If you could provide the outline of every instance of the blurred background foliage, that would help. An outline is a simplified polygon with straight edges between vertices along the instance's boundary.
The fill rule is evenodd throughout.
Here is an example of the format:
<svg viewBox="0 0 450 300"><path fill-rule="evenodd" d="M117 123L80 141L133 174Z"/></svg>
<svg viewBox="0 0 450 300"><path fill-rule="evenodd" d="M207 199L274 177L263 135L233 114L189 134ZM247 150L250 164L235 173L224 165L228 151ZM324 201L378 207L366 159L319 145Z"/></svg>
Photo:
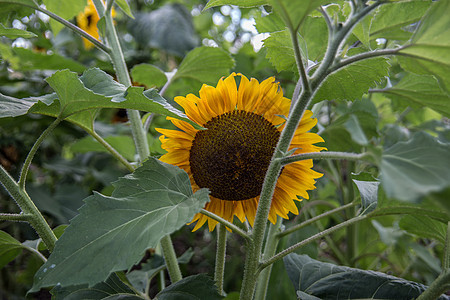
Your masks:
<svg viewBox="0 0 450 300"><path fill-rule="evenodd" d="M167 1L131 0L129 4L134 15L134 20L118 9L115 19L127 63L136 84L161 89L168 79L160 72L171 72L178 67L187 53L198 46L220 47L234 59L234 66L229 70L262 80L273 75L280 82L286 97L292 97L298 77L294 69L288 67L293 61L274 61L272 57L284 55L276 46L285 39L281 30L261 43L281 22L269 14L271 7L239 8L232 6L216 7L203 11L207 0ZM398 94L381 91L403 81L406 73L396 58L390 58L375 81L379 83L368 92L355 95L356 101L340 99L322 101L319 94L313 109L319 122L315 130L321 134L328 150L358 152L386 149L399 141L407 141L415 132L425 132L445 143L450 141L449 120L437 111L429 108L407 105ZM437 222L411 216L386 216L356 224L351 231L340 231L298 250L298 254L307 254L312 258L341 265L375 270L425 284L431 283L441 271L443 243L438 232L445 232ZM109 194L112 190L111 183L128 172L79 128L68 122L62 122L42 145L29 173L28 192L53 228L68 223L76 214L84 199L94 190ZM97 49L86 50L80 37L64 27L55 37L50 28L48 16L25 9L10 17L5 25L34 33L36 37L11 39L0 37L0 93L19 98L43 95L52 92L44 79L58 69L66 68L79 73L88 68L97 67L113 75L113 68L105 55ZM373 180L379 176L378 169L368 164L343 161L319 161L315 169L325 174L317 183L317 189L310 193L310 200L299 203L300 215L291 217L284 225L295 224L360 197L357 187L351 180L364 176ZM20 117L0 119L0 162L16 179L26 155L37 137L51 122L52 118L39 115L26 115ZM215 234L205 229L190 234L192 226L186 226L172 236L178 256L192 248L192 258L182 266L183 274L214 273ZM42 263L35 255L20 250L19 256L0 270L0 299L20 299L31 286L33 275ZM123 110L103 110L95 123L96 130L130 160L135 154L126 115ZM355 52L386 47L388 43L409 39L414 28L403 29L399 26L389 31L381 31L369 38L362 28L357 27L348 41L348 50ZM224 289L228 291L239 291L242 276L243 242L237 234L229 237ZM327 39L324 19L309 17L300 32L306 43L310 63L321 59ZM274 265L269 287L268 299L296 299L295 292L281 261ZM279 250L353 216L354 210L345 212L306 227L282 239ZM174 96L196 93L203 83L214 84L218 76L206 76L202 79L185 76L173 81L163 96L173 104ZM154 157L163 154L155 127L172 127L162 116L150 115L149 146ZM424 196L419 206L449 211L450 188ZM38 237L27 224L2 222L0 228L19 241L34 240ZM0 188L0 211L20 212L4 190ZM380 186L378 205L388 200ZM142 261L148 262L158 257L150 251ZM47 299L50 295L42 292L36 299ZM151 295L156 295L158 285L154 283ZM151 81L146 80L148 73L154 74ZM345 10L345 5L330 7ZM425 10L418 12L419 18Z"/></svg>

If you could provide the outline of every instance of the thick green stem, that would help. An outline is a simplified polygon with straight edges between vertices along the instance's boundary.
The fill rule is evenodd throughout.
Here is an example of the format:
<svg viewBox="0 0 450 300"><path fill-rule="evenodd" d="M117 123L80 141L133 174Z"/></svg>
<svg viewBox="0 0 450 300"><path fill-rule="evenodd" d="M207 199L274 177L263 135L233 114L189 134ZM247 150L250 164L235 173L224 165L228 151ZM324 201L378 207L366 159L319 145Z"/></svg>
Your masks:
<svg viewBox="0 0 450 300"><path fill-rule="evenodd" d="M450 269L445 269L433 282L417 299L418 300L433 300L437 299L445 292L450 289Z"/></svg>
<svg viewBox="0 0 450 300"><path fill-rule="evenodd" d="M282 218L278 217L276 224L270 224L264 250L263 260L266 260L273 256L275 253L280 239L278 237L282 223ZM258 277L257 287L256 285L255 299L265 300L266 296L267 290L269 283L272 266L271 264L270 266L261 271Z"/></svg>
<svg viewBox="0 0 450 300"><path fill-rule="evenodd" d="M106 141L96 132L92 131L88 133L93 137L109 151L116 159L120 162L132 173L135 169L132 164L129 163L126 158L125 158L113 147Z"/></svg>
<svg viewBox="0 0 450 300"><path fill-rule="evenodd" d="M5 221L15 221L24 222L28 222L32 216L31 214L24 214L22 213L18 214L0 213L0 220Z"/></svg>
<svg viewBox="0 0 450 300"><path fill-rule="evenodd" d="M298 249L314 241L332 233L340 229L361 221L369 217L366 215L361 215L341 223L316 234L294 245L280 252L269 259L264 261L260 265L261 270L265 268L289 254Z"/></svg>
<svg viewBox="0 0 450 300"><path fill-rule="evenodd" d="M278 236L279 238L283 237L303 228L320 220L324 218L352 207L356 206L358 204L354 203L350 203L343 206L338 207L332 210L330 210L324 213L312 218L307 220L284 231L279 233Z"/></svg>
<svg viewBox="0 0 450 300"><path fill-rule="evenodd" d="M225 295L223 287L224 281L225 260L226 256L226 249L227 231L226 226L219 223L217 233L217 244L215 264L215 269L214 278L219 294Z"/></svg>
<svg viewBox="0 0 450 300"><path fill-rule="evenodd" d="M181 272L178 264L176 254L174 250L172 242L169 235L163 237L160 242L169 275L172 283L174 283L181 280L182 278Z"/></svg>
<svg viewBox="0 0 450 300"><path fill-rule="evenodd" d="M444 250L443 264L444 270L449 270L450 268L450 220L448 223L446 237L446 242Z"/></svg>
<svg viewBox="0 0 450 300"><path fill-rule="evenodd" d="M54 129L62 120L59 117L53 121L39 137L34 144L27 157L22 168L20 176L19 183L18 183L20 188L23 189L25 188L25 184L28 171L35 154L42 143L45 139Z"/></svg>
<svg viewBox="0 0 450 300"><path fill-rule="evenodd" d="M5 169L0 164L0 181L7 191L16 202L21 209L24 214L28 216L27 220L30 224L36 231L50 251L53 251L55 244L57 239L50 227L42 215L28 195L24 189L20 188L13 178L9 175Z"/></svg>

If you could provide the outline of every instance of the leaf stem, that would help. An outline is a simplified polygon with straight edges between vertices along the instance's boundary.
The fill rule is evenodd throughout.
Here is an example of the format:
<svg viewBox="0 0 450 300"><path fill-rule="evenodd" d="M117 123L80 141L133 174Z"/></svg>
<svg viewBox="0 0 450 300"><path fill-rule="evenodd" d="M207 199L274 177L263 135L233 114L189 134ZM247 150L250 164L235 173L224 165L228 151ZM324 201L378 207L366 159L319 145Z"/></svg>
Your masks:
<svg viewBox="0 0 450 300"><path fill-rule="evenodd" d="M128 162L126 158L125 158L113 147L96 132L94 131L90 131L89 134L93 137L111 153L116 159L120 162L131 172L132 172L136 169L135 168L132 164Z"/></svg>
<svg viewBox="0 0 450 300"><path fill-rule="evenodd" d="M281 238L294 232L301 229L302 228L314 223L324 218L352 207L356 206L358 204L354 202L347 204L328 211L319 215L316 216L301 223L291 227L288 229L281 232L276 237Z"/></svg>
<svg viewBox="0 0 450 300"><path fill-rule="evenodd" d="M450 269L445 269L432 283L417 299L418 300L434 300L439 298L441 294L442 294L447 291L450 287Z"/></svg>
<svg viewBox="0 0 450 300"><path fill-rule="evenodd" d="M7 221L11 221L28 222L30 218L31 217L33 216L30 214L26 214L22 213L18 214L2 213L0 213L0 220Z"/></svg>
<svg viewBox="0 0 450 300"><path fill-rule="evenodd" d="M328 159L351 160L365 160L368 156L368 154L364 153L359 154L355 153L343 152L336 152L329 151L325 152L320 152L304 153L290 156L286 157L280 158L279 159L282 165L286 165L292 163L303 160L312 159Z"/></svg>
<svg viewBox="0 0 450 300"><path fill-rule="evenodd" d="M294 51L295 58L301 81L302 81L302 89L310 90L310 86L308 77L306 73L305 69L301 55L301 53L298 41L298 36L297 31L291 28L289 28L290 33Z"/></svg>
<svg viewBox="0 0 450 300"><path fill-rule="evenodd" d="M360 215L334 226L329 228L310 237L280 252L273 256L269 259L262 262L259 267L259 271L267 267L277 261L281 259L285 256L302 247L320 238L330 234L340 229L361 221L367 218L369 215Z"/></svg>
<svg viewBox="0 0 450 300"><path fill-rule="evenodd" d="M111 51L112 50L82 29L66 20L55 14L37 5L35 6L20 3L16 3L18 4L32 8L41 12L47 15L75 32L88 40L92 43L98 48L103 51L107 54L110 54Z"/></svg>
<svg viewBox="0 0 450 300"><path fill-rule="evenodd" d="M446 241L444 251L443 264L444 270L450 270L450 220L448 223L446 237Z"/></svg>
<svg viewBox="0 0 450 300"><path fill-rule="evenodd" d="M217 247L216 252L215 267L214 280L216 284L219 294L225 295L224 288L223 290L224 280L225 261L226 255L226 250L227 230L225 225L219 223L217 233Z"/></svg>
<svg viewBox="0 0 450 300"><path fill-rule="evenodd" d="M28 154L23 166L21 170L20 177L18 184L19 184L19 188L23 190L25 188L25 184L28 171L32 161L39 147L42 143L44 140L62 120L59 116L49 125L39 137L34 144L32 148Z"/></svg>
<svg viewBox="0 0 450 300"><path fill-rule="evenodd" d="M207 216L215 220L224 225L233 231L233 232L238 234L242 237L246 239L246 241L250 240L250 236L240 228L232 223L226 220L215 214L204 209L203 208L200 212L206 216Z"/></svg>
<svg viewBox="0 0 450 300"><path fill-rule="evenodd" d="M10 195L16 202L24 214L28 216L27 220L30 224L36 231L43 241L49 250L49 251L53 251L55 244L57 239L50 227L42 215L28 195L24 189L20 188L16 182L8 173L0 163L0 181Z"/></svg>
<svg viewBox="0 0 450 300"><path fill-rule="evenodd" d="M160 242L164 257L169 275L172 283L174 283L181 280L182 278L181 272L178 264L176 254L174 250L172 242L170 238L170 235L166 235L168 236L163 237Z"/></svg>
<svg viewBox="0 0 450 300"><path fill-rule="evenodd" d="M263 259L264 260L268 259L274 255L277 249L278 244L280 239L279 235L282 223L282 218L278 217L276 224L269 224L269 229L266 240L267 239L264 250ZM255 299L259 299L262 300L266 299L267 290L269 283L272 266L272 264L263 270L262 270L258 277L258 280L255 293Z"/></svg>
<svg viewBox="0 0 450 300"><path fill-rule="evenodd" d="M44 263L47 261L47 258L40 252L38 250L31 247L26 246L22 246L25 247L23 248L31 252L32 253L36 254Z"/></svg>

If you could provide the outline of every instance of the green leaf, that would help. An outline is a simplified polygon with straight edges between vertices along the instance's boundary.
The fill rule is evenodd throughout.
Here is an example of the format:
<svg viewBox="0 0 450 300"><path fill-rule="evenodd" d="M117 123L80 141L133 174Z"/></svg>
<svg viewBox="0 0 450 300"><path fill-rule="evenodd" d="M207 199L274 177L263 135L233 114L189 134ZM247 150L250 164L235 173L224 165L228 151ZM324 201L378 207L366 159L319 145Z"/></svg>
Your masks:
<svg viewBox="0 0 450 300"><path fill-rule="evenodd" d="M422 216L411 215L407 215L402 218L399 223L400 228L418 236L421 237L434 239L445 245L447 225L443 223L428 217Z"/></svg>
<svg viewBox="0 0 450 300"><path fill-rule="evenodd" d="M380 168L383 187L388 197L411 202L417 201L422 197L432 192L441 190L449 186L450 170L449 166L450 164L450 144L444 144L427 134L422 132L417 132L408 142L400 142L385 150L382 156L382 160Z"/></svg>
<svg viewBox="0 0 450 300"><path fill-rule="evenodd" d="M281 31L285 30L286 27L283 21L278 15L274 13L270 13L270 14L265 16L261 15L258 14L255 18L255 26L257 30L259 33L272 32Z"/></svg>
<svg viewBox="0 0 450 300"><path fill-rule="evenodd" d="M34 105L36 102L35 100L28 98L23 99L19 99L12 97L7 96L0 93L0 118L9 117L14 117L26 114L30 107Z"/></svg>
<svg viewBox="0 0 450 300"><path fill-rule="evenodd" d="M167 78L165 74L162 70L155 66L150 64L141 64L134 66L131 70L131 75L134 83L137 83L145 85L148 88L162 87L167 81Z"/></svg>
<svg viewBox="0 0 450 300"><path fill-rule="evenodd" d="M363 211L363 214L366 214L376 209L377 204L378 200L378 187L380 183L381 182L375 181L364 181L353 179L353 181L356 185L360 193Z"/></svg>
<svg viewBox="0 0 450 300"><path fill-rule="evenodd" d="M81 127L89 132L93 130L93 122L100 108L116 108L133 109L157 113L179 119L194 124L198 129L198 125L190 120L183 113L172 106L154 90L148 90L144 92L144 89L140 87L131 87L127 88L114 80L112 77L99 69L95 68L86 71L79 79L76 74L67 70L58 71L50 77L47 80L58 96L59 101L55 101L49 105L40 101L30 108L29 113L37 113L56 117L58 115Z"/></svg>
<svg viewBox="0 0 450 300"><path fill-rule="evenodd" d="M0 269L2 268L11 261L13 260L21 253L23 248L22 244L7 233L3 231L0 231Z"/></svg>
<svg viewBox="0 0 450 300"><path fill-rule="evenodd" d="M2 9L0 11L0 22L6 22L11 20L14 18L20 19L23 17L28 16L35 12L33 8L30 8L36 6L33 0L0 0L0 5Z"/></svg>
<svg viewBox="0 0 450 300"><path fill-rule="evenodd" d="M115 3L119 6L121 10L129 16L129 17L134 18L133 14L132 13L128 3L127 0L115 0Z"/></svg>
<svg viewBox="0 0 450 300"><path fill-rule="evenodd" d="M446 17L450 14L450 1L435 1L422 20L411 41L412 43L398 53L407 57L401 63L403 67L412 72L420 74L430 74L436 77L441 87L446 93L450 95L450 39L447 37L450 36L450 18Z"/></svg>
<svg viewBox="0 0 450 300"><path fill-rule="evenodd" d="M297 72L297 69L294 51L292 41L288 29L284 29L286 30L276 32L272 32L269 37L264 40L264 48L266 48L267 52L266 56L268 59L277 70L279 72L286 70L290 71Z"/></svg>
<svg viewBox="0 0 450 300"><path fill-rule="evenodd" d="M198 47L189 52L183 60L180 65L172 80L183 77L192 78L204 83L211 84L216 84L219 78L222 76L228 75L230 70L234 65L234 61L227 52L219 48L207 47Z"/></svg>
<svg viewBox="0 0 450 300"><path fill-rule="evenodd" d="M386 76L388 76L388 71L390 66L386 58L381 57L377 57L356 62L328 76L328 77L319 89L314 98L313 102L318 102L324 100L353 100L360 99L371 88L375 87L377 82L379 82Z"/></svg>
<svg viewBox="0 0 450 300"><path fill-rule="evenodd" d="M395 2L391 3L387 3L377 8L376 12L371 22L370 29L370 39L385 38L389 39L393 38L393 32L403 32L402 39L405 38L409 39L411 33L402 29L403 28L420 20L430 6L431 1L425 0L427 1L420 0L422 1Z"/></svg>
<svg viewBox="0 0 450 300"><path fill-rule="evenodd" d="M412 299L418 297L427 287L419 283L406 280L379 272L356 269L322 262L312 259L305 255L299 255L291 252L284 260L287 272L296 290L321 299ZM447 299L447 297L443 296L438 299Z"/></svg>
<svg viewBox="0 0 450 300"><path fill-rule="evenodd" d="M385 95L395 101L400 101L404 106L419 107L426 106L442 114L447 117L450 117L450 97L442 91L435 77L430 75L417 75L408 73L394 86L381 90Z"/></svg>
<svg viewBox="0 0 450 300"><path fill-rule="evenodd" d="M207 4L203 10L205 10L212 7L226 5L236 5L240 7L254 7L268 4L268 0L210 0Z"/></svg>
<svg viewBox="0 0 450 300"><path fill-rule="evenodd" d="M359 121L357 117L353 114L351 114L348 119L344 124L344 126L350 134L353 141L361 145L366 145L368 144L368 140L364 133L364 132L359 123Z"/></svg>
<svg viewBox="0 0 450 300"><path fill-rule="evenodd" d="M73 0L69 1L51 0L43 0L44 3L47 9L52 12L64 19L68 20L72 18L82 12L87 5L87 0ZM52 29L54 35L56 36L59 32L64 26L60 23L50 18L50 25Z"/></svg>
<svg viewBox="0 0 450 300"><path fill-rule="evenodd" d="M170 285L170 286L166 288L156 295L156 299L161 300L169 300L180 299L181 296L183 300L184 299L200 299L217 300L225 298L218 294L217 289L214 282L210 277L205 274L199 274L186 277L179 281Z"/></svg>
<svg viewBox="0 0 450 300"><path fill-rule="evenodd" d="M0 36L4 36L11 39L15 39L20 37L24 38L28 38L37 37L37 35L31 32L15 28L7 28L2 25L4 24L0 24Z"/></svg>
<svg viewBox="0 0 450 300"><path fill-rule="evenodd" d="M273 6L275 12L277 12L284 21L287 26L292 28L296 33L300 26L307 16L308 15L321 5L331 2L330 0L307 0L301 1L301 5L299 2L290 0L268 0L269 4Z"/></svg>
<svg viewBox="0 0 450 300"><path fill-rule="evenodd" d="M110 145L129 161L133 161L135 158L134 156L136 152L135 145L132 137L127 135L120 135L116 136L109 136L104 138ZM89 136L87 136L77 141L71 145L70 150L78 153L99 152L108 152L108 150L96 140Z"/></svg>
<svg viewBox="0 0 450 300"><path fill-rule="evenodd" d="M115 189L111 198L97 193L85 199L86 204L79 210L80 214L72 220L62 237L57 241L55 249L47 261L36 274L34 284L31 291L36 291L43 287L58 285L65 286L84 284L91 286L106 279L112 272L127 269L139 261L147 248L155 248L162 237L179 229L194 217L209 199L207 189L202 189L193 194L188 174L176 167L151 158L138 168L135 172L120 179L114 183Z"/></svg>
<svg viewBox="0 0 450 300"><path fill-rule="evenodd" d="M120 300L124 300L128 299L132 300L137 299L144 299L139 297L114 273L109 276L107 280L96 285L91 288L84 286L79 286L65 287L57 286L51 290L52 298L54 300L73 300L84 299L97 300L106 299L110 300L112 299L116 299L115 296L121 296Z"/></svg>
<svg viewBox="0 0 450 300"><path fill-rule="evenodd" d="M38 53L28 49L16 47L12 48L8 45L0 43L0 56L2 56L4 60L10 62L11 68L17 71L42 70L53 70L68 69L80 73L86 69L83 65L76 61L62 56L58 54L48 54Z"/></svg>
<svg viewBox="0 0 450 300"><path fill-rule="evenodd" d="M327 48L328 42L328 28L324 19L320 17L306 17L302 25L299 29L299 33L301 37L300 42L299 42L301 46L306 45L304 46L307 50L307 59L313 61L318 61L322 59L324 55Z"/></svg>

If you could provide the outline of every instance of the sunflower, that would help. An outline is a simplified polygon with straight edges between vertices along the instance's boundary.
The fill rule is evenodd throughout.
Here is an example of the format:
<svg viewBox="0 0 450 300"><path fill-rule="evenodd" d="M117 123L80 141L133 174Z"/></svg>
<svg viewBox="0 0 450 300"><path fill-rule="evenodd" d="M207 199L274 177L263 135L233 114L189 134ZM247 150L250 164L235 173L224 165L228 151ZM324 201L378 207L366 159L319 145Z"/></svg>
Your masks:
<svg viewBox="0 0 450 300"><path fill-rule="evenodd" d="M100 19L98 13L92 0L88 0L85 8L83 12L79 13L76 18L77 24L78 26L89 34L96 39L99 40L100 38L97 26L97 24ZM88 50L95 46L87 39L83 38L84 47ZM115 11L113 8L111 12L113 17L115 16Z"/></svg>
<svg viewBox="0 0 450 300"><path fill-rule="evenodd" d="M183 107L189 119L202 126L206 130L197 130L189 123L173 118L167 117L180 130L156 129L161 135L162 148L168 151L159 160L179 167L188 173L194 191L203 188L209 188L211 201L205 205L205 209L231 222L235 216L243 223L246 219L253 226L260 194L265 175L285 122L285 116L289 113L290 100L284 97L281 89L272 76L260 83L255 79L248 80L244 75L234 73L224 79L220 79L216 88L205 84L199 91L199 97L189 93L186 97L175 97L175 101ZM298 209L294 201L300 201L297 196L308 199L307 190L315 189L315 180L323 175L311 169L313 165L312 160L303 160L285 166L278 178L269 214L269 220L275 224L278 215L286 219L289 213L298 214ZM318 121L311 118L312 112L306 111L294 135L290 149L296 149L295 154L320 151L324 148L312 144L324 141L318 134L308 132ZM198 221L193 231L201 227L208 221L209 230L213 231L218 222L198 212L191 223ZM239 89L235 79L240 76Z"/></svg>

